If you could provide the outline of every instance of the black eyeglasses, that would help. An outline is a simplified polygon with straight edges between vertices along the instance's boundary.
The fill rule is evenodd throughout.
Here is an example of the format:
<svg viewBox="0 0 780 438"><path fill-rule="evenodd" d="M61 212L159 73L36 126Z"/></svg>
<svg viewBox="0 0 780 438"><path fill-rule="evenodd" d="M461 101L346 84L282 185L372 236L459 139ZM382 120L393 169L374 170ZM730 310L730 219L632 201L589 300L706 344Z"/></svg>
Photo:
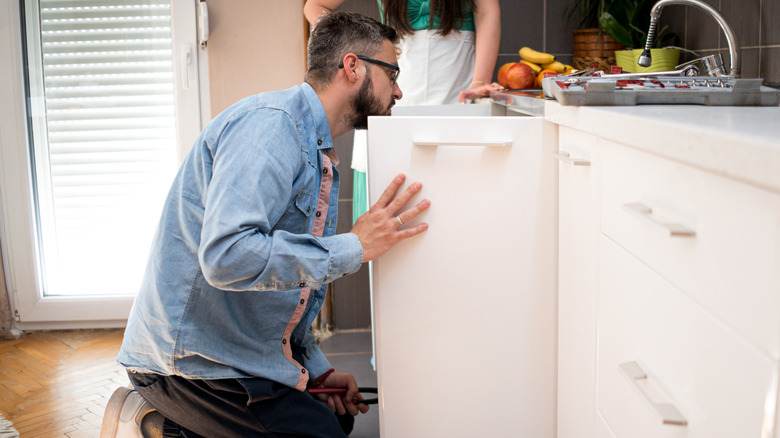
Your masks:
<svg viewBox="0 0 780 438"><path fill-rule="evenodd" d="M367 62L375 64L389 69L388 74L391 81L391 84L395 84L400 73L400 67L386 62L368 57L357 55L357 58ZM344 68L343 63L339 65L339 68Z"/></svg>

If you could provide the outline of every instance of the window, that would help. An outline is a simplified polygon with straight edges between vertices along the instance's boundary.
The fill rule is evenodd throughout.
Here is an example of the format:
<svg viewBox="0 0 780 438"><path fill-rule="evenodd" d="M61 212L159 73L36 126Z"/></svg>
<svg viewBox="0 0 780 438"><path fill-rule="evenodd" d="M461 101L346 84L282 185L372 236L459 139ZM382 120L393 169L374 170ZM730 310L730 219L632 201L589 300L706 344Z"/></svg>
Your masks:
<svg viewBox="0 0 780 438"><path fill-rule="evenodd" d="M17 154L24 160L28 221L24 224L27 240L15 238L15 231L5 234L12 260L27 260L26 267L11 267L20 322L124 320L140 283L153 233L168 189L182 157L200 130L198 45L195 39L195 2L176 2L175 8L166 0L42 0L24 2L23 19L26 44L19 58L28 73L21 78L27 83L27 154ZM13 201L4 202L4 215L17 231L22 221L7 207L17 207ZM2 143L3 150L24 146Z"/></svg>

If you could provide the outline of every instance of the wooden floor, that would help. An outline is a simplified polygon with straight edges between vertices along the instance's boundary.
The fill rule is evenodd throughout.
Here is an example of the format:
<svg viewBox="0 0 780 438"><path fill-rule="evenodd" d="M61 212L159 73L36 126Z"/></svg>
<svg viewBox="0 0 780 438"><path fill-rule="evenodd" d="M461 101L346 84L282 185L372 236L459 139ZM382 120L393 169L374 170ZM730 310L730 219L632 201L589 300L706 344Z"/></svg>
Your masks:
<svg viewBox="0 0 780 438"><path fill-rule="evenodd" d="M129 382L123 368L114 361L121 344L123 329L101 330L45 331L27 333L17 340L0 340L0 414L13 423L21 438L52 437L98 437L103 414L108 399L118 386L127 386Z"/></svg>

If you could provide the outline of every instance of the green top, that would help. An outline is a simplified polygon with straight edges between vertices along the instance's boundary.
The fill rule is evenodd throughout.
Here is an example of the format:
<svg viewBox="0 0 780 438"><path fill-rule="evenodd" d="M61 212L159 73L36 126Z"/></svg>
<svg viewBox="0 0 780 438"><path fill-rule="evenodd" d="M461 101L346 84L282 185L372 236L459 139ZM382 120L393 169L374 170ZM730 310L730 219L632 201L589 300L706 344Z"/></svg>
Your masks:
<svg viewBox="0 0 780 438"><path fill-rule="evenodd" d="M415 30L424 30L428 29L428 25L430 13L430 5L428 0L408 0L407 5L407 12L411 26ZM465 14L464 21L458 30L475 32L473 12L467 2L463 1L462 3ZM440 16L436 16L433 23L433 29L439 29ZM380 15L383 15L383 9L382 0L378 0Z"/></svg>

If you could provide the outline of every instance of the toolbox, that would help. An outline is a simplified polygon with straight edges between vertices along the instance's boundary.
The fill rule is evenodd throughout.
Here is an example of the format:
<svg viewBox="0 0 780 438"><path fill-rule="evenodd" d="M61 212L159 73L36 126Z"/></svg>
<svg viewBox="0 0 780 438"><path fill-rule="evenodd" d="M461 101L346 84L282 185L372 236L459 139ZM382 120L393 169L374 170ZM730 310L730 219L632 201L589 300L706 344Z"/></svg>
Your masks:
<svg viewBox="0 0 780 438"><path fill-rule="evenodd" d="M560 76L547 77L542 80L543 90L546 97L554 98L563 105L576 105L625 106L643 104L689 104L723 106L776 106L780 101L780 90L762 85L762 79L737 79L728 77L637 74L618 74L597 76Z"/></svg>

